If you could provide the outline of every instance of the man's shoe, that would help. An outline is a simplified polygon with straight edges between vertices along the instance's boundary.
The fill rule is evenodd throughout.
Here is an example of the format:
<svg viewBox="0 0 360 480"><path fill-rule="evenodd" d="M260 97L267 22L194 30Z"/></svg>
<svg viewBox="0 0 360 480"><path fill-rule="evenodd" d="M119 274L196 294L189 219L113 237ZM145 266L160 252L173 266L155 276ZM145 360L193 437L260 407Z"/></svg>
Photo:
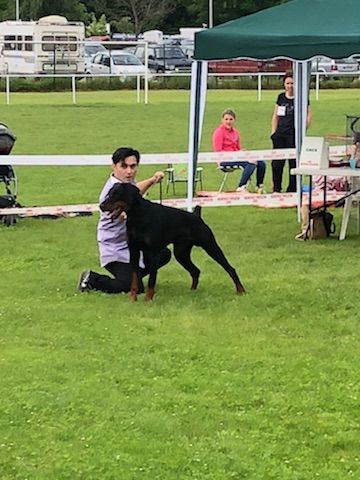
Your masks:
<svg viewBox="0 0 360 480"><path fill-rule="evenodd" d="M79 290L77 291L83 292L92 290L92 288L90 284L89 283L91 271L89 270L85 270L87 271L83 271L80 276L77 289Z"/></svg>
<svg viewBox="0 0 360 480"><path fill-rule="evenodd" d="M245 185L241 186L239 186L236 190L237 193L248 193L247 186Z"/></svg>

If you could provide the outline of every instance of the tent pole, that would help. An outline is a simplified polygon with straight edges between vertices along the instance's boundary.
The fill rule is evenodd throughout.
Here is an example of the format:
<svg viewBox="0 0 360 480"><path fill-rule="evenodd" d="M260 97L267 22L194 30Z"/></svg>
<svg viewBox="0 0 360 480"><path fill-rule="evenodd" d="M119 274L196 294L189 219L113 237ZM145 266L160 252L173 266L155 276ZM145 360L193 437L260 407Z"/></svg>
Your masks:
<svg viewBox="0 0 360 480"><path fill-rule="evenodd" d="M188 172L187 195L187 210L192 212L192 206L194 191L198 154L205 108L207 76L207 62L197 61L192 62L191 88L190 109L189 134L189 153Z"/></svg>
<svg viewBox="0 0 360 480"><path fill-rule="evenodd" d="M295 98L294 102L295 112L295 134L296 156L296 166L299 166L300 153L303 139L306 133L306 126L308 106L309 91L311 64L311 62L303 61L295 61L294 64ZM302 181L301 176L297 176L297 204L298 206L297 211L298 220L300 223L301 217L302 193Z"/></svg>

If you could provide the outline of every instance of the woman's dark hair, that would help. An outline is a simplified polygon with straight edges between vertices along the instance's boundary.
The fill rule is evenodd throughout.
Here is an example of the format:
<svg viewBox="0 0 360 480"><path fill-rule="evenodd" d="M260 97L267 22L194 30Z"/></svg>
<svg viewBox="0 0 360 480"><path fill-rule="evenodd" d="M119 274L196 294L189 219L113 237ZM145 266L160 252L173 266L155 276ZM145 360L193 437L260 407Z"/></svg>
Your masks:
<svg viewBox="0 0 360 480"><path fill-rule="evenodd" d="M127 157L134 156L138 164L140 161L140 155L139 151L134 149L130 147L120 147L113 153L112 157L112 161L114 165L121 162L124 162Z"/></svg>
<svg viewBox="0 0 360 480"><path fill-rule="evenodd" d="M287 79L288 78L293 78L293 72L291 71L287 71L283 77L283 85Z"/></svg>

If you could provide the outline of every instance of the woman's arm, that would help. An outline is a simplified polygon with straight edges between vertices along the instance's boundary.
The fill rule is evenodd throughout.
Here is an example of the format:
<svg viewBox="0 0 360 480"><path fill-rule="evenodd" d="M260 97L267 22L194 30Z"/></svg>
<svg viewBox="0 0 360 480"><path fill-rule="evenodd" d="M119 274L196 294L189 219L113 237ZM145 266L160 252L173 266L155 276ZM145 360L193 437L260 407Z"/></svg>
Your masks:
<svg viewBox="0 0 360 480"><path fill-rule="evenodd" d="M218 128L214 131L212 138L212 141L213 151L218 152L224 151L223 150L223 134L222 129Z"/></svg>
<svg viewBox="0 0 360 480"><path fill-rule="evenodd" d="M136 185L140 191L142 195L153 185L160 182L164 177L164 172L160 171L156 171L153 176L149 178L136 183Z"/></svg>
<svg viewBox="0 0 360 480"><path fill-rule="evenodd" d="M278 123L278 119L277 110L278 106L276 103L274 110L272 118L271 127L271 134L275 133L276 129L277 131Z"/></svg>

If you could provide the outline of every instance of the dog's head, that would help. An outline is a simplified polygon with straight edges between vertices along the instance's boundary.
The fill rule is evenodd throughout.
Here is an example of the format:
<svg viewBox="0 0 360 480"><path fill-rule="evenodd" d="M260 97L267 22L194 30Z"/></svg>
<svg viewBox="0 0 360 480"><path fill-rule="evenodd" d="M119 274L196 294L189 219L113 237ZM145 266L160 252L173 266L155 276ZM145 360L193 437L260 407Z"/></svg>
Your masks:
<svg viewBox="0 0 360 480"><path fill-rule="evenodd" d="M116 183L110 190L105 199L100 205L100 210L104 212L109 212L112 217L117 217L123 212L128 213L137 201L141 197L139 189L135 186L131 184L127 183Z"/></svg>

